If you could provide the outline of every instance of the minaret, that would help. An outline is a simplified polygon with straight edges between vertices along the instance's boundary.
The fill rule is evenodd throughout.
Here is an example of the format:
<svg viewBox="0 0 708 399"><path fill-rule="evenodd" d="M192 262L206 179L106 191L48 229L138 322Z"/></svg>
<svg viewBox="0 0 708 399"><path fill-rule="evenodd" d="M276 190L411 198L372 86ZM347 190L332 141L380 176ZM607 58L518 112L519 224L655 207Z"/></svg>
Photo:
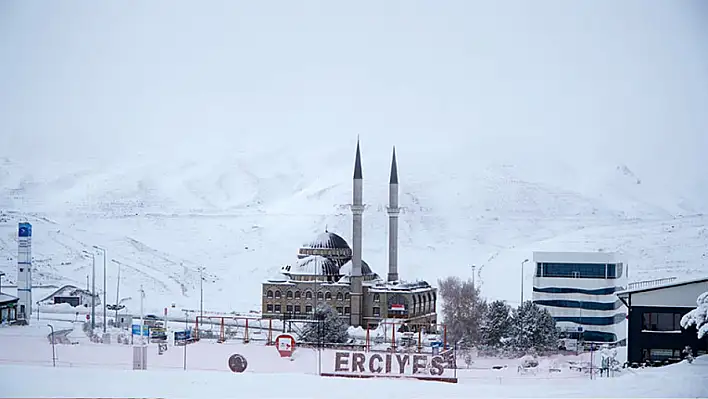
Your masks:
<svg viewBox="0 0 708 399"><path fill-rule="evenodd" d="M364 210L363 201L363 182L359 141L357 141L353 182L353 199L351 207L353 218L352 251L352 263L351 286L351 315L350 324L355 327L362 326L362 297L363 299L361 266L362 258L362 215Z"/></svg>
<svg viewBox="0 0 708 399"><path fill-rule="evenodd" d="M387 209L389 217L389 232L388 255L389 259L388 278L388 282L398 281L397 255L398 253L398 218L400 210L398 200L398 181L396 155L394 145L392 160L389 185L389 205Z"/></svg>

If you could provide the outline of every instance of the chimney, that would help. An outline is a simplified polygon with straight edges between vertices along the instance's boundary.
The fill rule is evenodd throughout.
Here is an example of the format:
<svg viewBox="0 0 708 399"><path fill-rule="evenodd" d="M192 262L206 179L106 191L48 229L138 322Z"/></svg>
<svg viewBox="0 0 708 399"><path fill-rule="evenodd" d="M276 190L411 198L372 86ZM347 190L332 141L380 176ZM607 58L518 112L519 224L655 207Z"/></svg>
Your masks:
<svg viewBox="0 0 708 399"><path fill-rule="evenodd" d="M389 205L387 209L389 217L389 232L388 255L389 259L388 278L389 282L399 281L397 264L398 244L398 218L400 210L398 200L398 179L395 147L394 145L391 167L389 186Z"/></svg>

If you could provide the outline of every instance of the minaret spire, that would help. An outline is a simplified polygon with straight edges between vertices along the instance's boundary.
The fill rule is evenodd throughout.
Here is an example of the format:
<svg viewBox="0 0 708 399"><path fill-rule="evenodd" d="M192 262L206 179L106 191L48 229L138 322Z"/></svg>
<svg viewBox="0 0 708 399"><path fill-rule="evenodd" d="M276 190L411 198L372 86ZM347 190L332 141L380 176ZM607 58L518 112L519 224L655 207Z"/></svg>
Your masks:
<svg viewBox="0 0 708 399"><path fill-rule="evenodd" d="M399 193L396 154L394 145L393 150L389 188L389 205L387 209L389 217L389 233L388 254L389 260L388 281L393 282L399 280L397 264L398 236L398 218L400 211L398 200Z"/></svg>
<svg viewBox="0 0 708 399"><path fill-rule="evenodd" d="M352 264L350 301L351 309L350 324L355 327L361 326L363 322L362 314L363 310L362 263L362 217L364 209L363 200L363 181L359 140L357 137L357 142L353 182L353 195L351 208L352 214Z"/></svg>

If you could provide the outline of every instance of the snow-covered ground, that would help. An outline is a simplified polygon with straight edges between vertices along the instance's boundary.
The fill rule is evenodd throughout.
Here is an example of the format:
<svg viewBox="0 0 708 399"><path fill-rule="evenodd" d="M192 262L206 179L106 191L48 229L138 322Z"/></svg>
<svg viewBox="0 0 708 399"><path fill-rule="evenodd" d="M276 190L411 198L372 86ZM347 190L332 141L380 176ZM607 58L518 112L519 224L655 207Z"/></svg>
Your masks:
<svg viewBox="0 0 708 399"><path fill-rule="evenodd" d="M187 371L183 370L185 348L170 346L164 355L158 355L156 345L149 346L148 371L132 371L132 346L119 344L98 344L89 342L79 323L43 320L28 327L0 327L0 369L3 397L119 397L291 397L330 398L335 391L338 398L361 397L362 392L375 392L378 397L555 397L707 397L708 387L704 380L708 369L708 358L702 357L690 364L685 363L654 369L625 370L613 377L590 380L588 374L568 369L569 361L587 360L587 355L542 358L535 374L520 374L516 371L519 360L480 358L475 357L469 368L458 370L458 384L411 380L326 378L317 376L317 351L310 349L297 349L292 359L281 358L274 347L236 342L220 344L206 340L186 347ZM51 323L56 330L75 329L69 336L74 345L56 345L57 367L52 369L52 348L47 339L49 329L44 323ZM236 352L245 356L248 362L247 371L241 375L230 372L227 366L227 358ZM547 370L552 366L562 371L551 373ZM507 366L500 370L493 370L491 366Z"/></svg>

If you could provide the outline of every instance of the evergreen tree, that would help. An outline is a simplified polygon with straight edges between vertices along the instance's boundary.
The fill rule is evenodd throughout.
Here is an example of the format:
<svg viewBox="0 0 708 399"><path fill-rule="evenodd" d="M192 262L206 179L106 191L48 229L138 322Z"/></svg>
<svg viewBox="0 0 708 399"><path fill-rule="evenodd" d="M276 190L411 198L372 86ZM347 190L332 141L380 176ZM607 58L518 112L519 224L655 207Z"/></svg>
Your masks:
<svg viewBox="0 0 708 399"><path fill-rule="evenodd" d="M511 344L514 350L528 351L530 349L534 349L538 351L544 351L556 349L558 336L554 320L548 311L539 307L534 303L530 301L526 301L518 308L514 310L511 323L511 329L512 337Z"/></svg>
<svg viewBox="0 0 708 399"><path fill-rule="evenodd" d="M450 277L438 281L439 287L439 294L442 301L442 311L444 322L447 327L447 334L451 342L457 343L462 341L467 345L471 345L477 343L479 339L479 333L480 323L486 307L485 301L481 298L479 289L475 287L470 280L464 281L457 277Z"/></svg>
<svg viewBox="0 0 708 399"><path fill-rule="evenodd" d="M348 329L348 325L338 314L333 308L325 304L318 306L314 313L314 317L315 321L305 325L301 334L301 339L306 342L313 343L345 343L349 340Z"/></svg>
<svg viewBox="0 0 708 399"><path fill-rule="evenodd" d="M489 304L486 309L480 328L481 338L481 344L492 348L500 348L502 345L502 339L510 337L511 331L511 308L503 301L498 300Z"/></svg>

